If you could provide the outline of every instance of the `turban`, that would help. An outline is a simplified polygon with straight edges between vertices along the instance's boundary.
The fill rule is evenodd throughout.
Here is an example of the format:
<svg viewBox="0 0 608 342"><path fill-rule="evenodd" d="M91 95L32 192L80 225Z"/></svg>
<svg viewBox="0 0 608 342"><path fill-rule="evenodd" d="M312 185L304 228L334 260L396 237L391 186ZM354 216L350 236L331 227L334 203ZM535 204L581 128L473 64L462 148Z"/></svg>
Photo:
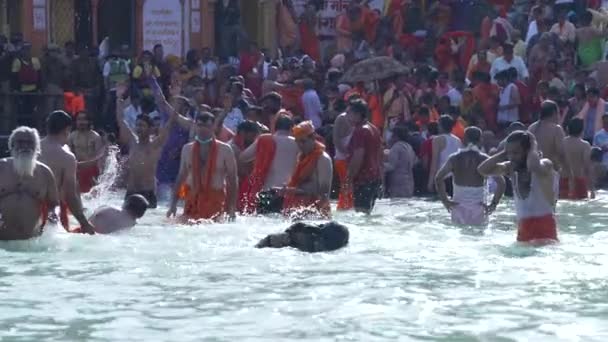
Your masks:
<svg viewBox="0 0 608 342"><path fill-rule="evenodd" d="M307 137L315 133L315 130L313 125L311 121L305 121L295 126L292 130L293 136L297 139L299 139Z"/></svg>

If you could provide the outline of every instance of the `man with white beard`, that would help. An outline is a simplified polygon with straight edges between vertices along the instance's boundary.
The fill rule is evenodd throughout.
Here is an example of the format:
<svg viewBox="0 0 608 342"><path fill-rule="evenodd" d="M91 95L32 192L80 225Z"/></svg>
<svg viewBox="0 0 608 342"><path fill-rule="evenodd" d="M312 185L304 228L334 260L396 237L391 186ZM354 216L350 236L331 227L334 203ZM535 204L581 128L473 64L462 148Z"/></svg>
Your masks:
<svg viewBox="0 0 608 342"><path fill-rule="evenodd" d="M21 240L31 238L41 234L47 218L49 210L55 209L59 202L58 191L53 173L47 166L37 161L37 156L40 151L40 139L37 130L27 127L19 127L12 132L8 141L11 154L11 158L0 159L0 240Z"/></svg>
<svg viewBox="0 0 608 342"><path fill-rule="evenodd" d="M56 180L60 198L60 222L67 231L72 231L69 226L68 209L77 220L80 225L79 229L73 230L80 232L94 234L94 229L84 214L76 177L77 165L77 159L67 146L68 141L72 126L73 121L70 115L63 111L53 111L48 117L46 121L47 127L47 135L41 142L40 157L40 161L48 166L51 170Z"/></svg>

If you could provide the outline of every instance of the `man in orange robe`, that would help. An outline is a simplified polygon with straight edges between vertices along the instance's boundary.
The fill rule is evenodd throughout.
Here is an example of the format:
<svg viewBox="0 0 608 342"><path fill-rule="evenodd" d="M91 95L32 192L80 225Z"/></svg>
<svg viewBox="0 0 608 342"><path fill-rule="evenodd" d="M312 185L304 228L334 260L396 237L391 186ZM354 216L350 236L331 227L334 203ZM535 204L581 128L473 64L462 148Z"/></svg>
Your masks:
<svg viewBox="0 0 608 342"><path fill-rule="evenodd" d="M235 218L238 182L236 162L234 154L230 146L215 139L214 133L214 124L215 118L213 114L205 112L200 114L195 118L196 132L195 141L184 146L182 152L180 169L174 190L174 194L167 217L175 216L177 209L177 203L180 198L185 198L185 204L183 218L187 220L195 220L208 219L218 221L223 219L226 214L231 219Z"/></svg>
<svg viewBox="0 0 608 342"><path fill-rule="evenodd" d="M301 152L298 158L295 169L287 185L281 191L284 195L283 210L283 214L291 217L295 215L300 218L310 216L320 216L326 218L331 217L331 210L329 200L333 172L331 159L325 151L325 146L316 140L314 128L312 122L306 121L294 127L293 134L299 147Z"/></svg>

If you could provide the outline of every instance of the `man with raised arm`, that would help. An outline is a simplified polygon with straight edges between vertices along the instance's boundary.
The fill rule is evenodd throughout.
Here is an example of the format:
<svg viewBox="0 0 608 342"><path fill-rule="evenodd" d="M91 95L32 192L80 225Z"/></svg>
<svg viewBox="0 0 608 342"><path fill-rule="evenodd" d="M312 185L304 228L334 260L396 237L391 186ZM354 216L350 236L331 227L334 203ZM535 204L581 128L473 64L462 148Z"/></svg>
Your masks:
<svg viewBox="0 0 608 342"><path fill-rule="evenodd" d="M481 163L477 171L484 176L506 176L510 178L513 185L518 228L517 241L534 244L544 244L558 241L555 217L555 198L554 181L556 174L551 160L540 157L537 141L532 133L523 131L515 131L508 136L505 149Z"/></svg>

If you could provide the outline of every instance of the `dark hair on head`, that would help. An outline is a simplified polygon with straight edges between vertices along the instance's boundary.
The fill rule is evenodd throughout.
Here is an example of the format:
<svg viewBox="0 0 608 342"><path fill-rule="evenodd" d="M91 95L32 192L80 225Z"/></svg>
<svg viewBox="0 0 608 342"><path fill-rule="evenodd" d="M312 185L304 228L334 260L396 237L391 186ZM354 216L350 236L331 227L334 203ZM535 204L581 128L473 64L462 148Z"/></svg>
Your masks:
<svg viewBox="0 0 608 342"><path fill-rule="evenodd" d="M411 121L407 121L405 124L408 130L408 131L417 133L418 131L419 133L420 128L412 119Z"/></svg>
<svg viewBox="0 0 608 342"><path fill-rule="evenodd" d="M580 16L580 23L586 26L590 24L591 24L592 20L593 20L593 16L590 12L586 11L584 11Z"/></svg>
<svg viewBox="0 0 608 342"><path fill-rule="evenodd" d="M282 104L282 97L279 93L275 92L271 92L267 94L260 99L260 103L261 103L267 100L274 102L279 106L283 105Z"/></svg>
<svg viewBox="0 0 608 342"><path fill-rule="evenodd" d="M525 151L528 151L531 147L531 136L530 138L531 133L522 130L518 130L513 132L507 137L506 143L519 143Z"/></svg>
<svg viewBox="0 0 608 342"><path fill-rule="evenodd" d="M248 120L241 122L237 127L237 133L254 133L259 134L260 132L260 127L256 122L249 120Z"/></svg>
<svg viewBox="0 0 608 342"><path fill-rule="evenodd" d="M478 144L480 143L482 135L482 133L481 129L475 126L470 126L465 129L464 135L464 139L467 143Z"/></svg>
<svg viewBox="0 0 608 342"><path fill-rule="evenodd" d="M584 127L584 123L583 119L574 117L576 118L571 118L567 124L567 131L569 135L574 136L579 136L583 133Z"/></svg>
<svg viewBox="0 0 608 342"><path fill-rule="evenodd" d="M339 99L335 101L334 106L334 110L338 112L339 113L346 111L347 107L347 103L343 99Z"/></svg>
<svg viewBox="0 0 608 342"><path fill-rule="evenodd" d="M148 200L143 196L139 194L134 194L128 196L125 200L124 209L130 213L138 219L144 216L145 213L149 206Z"/></svg>
<svg viewBox="0 0 608 342"><path fill-rule="evenodd" d="M154 126L154 122L152 118L149 115L145 114L144 114L137 115L136 120L137 121L142 121L144 122L150 127Z"/></svg>
<svg viewBox="0 0 608 342"><path fill-rule="evenodd" d="M409 139L409 131L408 127L404 124L401 124L401 123L396 125L393 129L393 135L397 137L400 141L405 141L406 143Z"/></svg>
<svg viewBox="0 0 608 342"><path fill-rule="evenodd" d="M594 146L591 150L591 161L594 162L602 162L604 153L600 147Z"/></svg>
<svg viewBox="0 0 608 342"><path fill-rule="evenodd" d="M558 112L558 107L556 103L552 101L548 100L545 100L541 105L540 114L540 118L541 120L549 118L557 114Z"/></svg>
<svg viewBox="0 0 608 342"><path fill-rule="evenodd" d="M443 131L447 133L451 132L455 124L455 121L451 116L447 115L442 115L439 120L439 124Z"/></svg>
<svg viewBox="0 0 608 342"><path fill-rule="evenodd" d="M430 122L427 127L429 134L434 136L439 134L439 124L436 122Z"/></svg>
<svg viewBox="0 0 608 342"><path fill-rule="evenodd" d="M576 93L577 90L581 92L582 92L583 96L586 96L586 89L584 85L585 84L576 84L573 88L573 93Z"/></svg>
<svg viewBox="0 0 608 342"><path fill-rule="evenodd" d="M48 115L46 122L47 130L47 134L52 135L56 135L61 133L67 128L71 128L73 123L72 117L64 111L59 110L53 112Z"/></svg>
<svg viewBox="0 0 608 342"><path fill-rule="evenodd" d="M347 227L336 222L331 222L327 223L320 226L321 230L321 236L323 240L323 244L325 248L324 251L334 251L344 247L348 245L349 239L349 232Z"/></svg>
<svg viewBox="0 0 608 342"><path fill-rule="evenodd" d="M359 99L363 98L362 97L359 93L353 93L349 95L346 100L349 102Z"/></svg>
<svg viewBox="0 0 608 342"><path fill-rule="evenodd" d="M337 70L332 70L328 72L327 77L327 78L330 83L334 83L339 81L343 74L343 73Z"/></svg>
<svg viewBox="0 0 608 342"><path fill-rule="evenodd" d="M210 122L215 122L216 117L213 113L205 111L197 114L196 118L195 116L195 121L202 122L207 122L212 121Z"/></svg>
<svg viewBox="0 0 608 342"><path fill-rule="evenodd" d="M238 92L242 92L244 89L244 84L239 81L230 84L230 90L232 91L233 88L237 90Z"/></svg>
<svg viewBox="0 0 608 342"><path fill-rule="evenodd" d="M148 95L144 96L140 99L140 107L143 113L150 113L156 110L156 104L155 100L152 96Z"/></svg>
<svg viewBox="0 0 608 342"><path fill-rule="evenodd" d="M279 115L276 121L275 126L275 130L279 131L291 131L294 125L294 122L292 118L286 115Z"/></svg>
<svg viewBox="0 0 608 342"><path fill-rule="evenodd" d="M155 44L153 48L153 50L155 50L159 48L163 48L163 45L161 44Z"/></svg>
<svg viewBox="0 0 608 342"><path fill-rule="evenodd" d="M430 111L428 107L424 106L422 108L421 106L419 110L418 111L418 115L421 116L430 116Z"/></svg>
<svg viewBox="0 0 608 342"><path fill-rule="evenodd" d="M365 119L367 119L369 114L369 109L368 105L366 101L362 99L355 99L357 100L350 101L349 104L351 111L357 114L361 117Z"/></svg>
<svg viewBox="0 0 608 342"><path fill-rule="evenodd" d="M509 80L509 75L508 68L497 73L494 77L497 80Z"/></svg>
<svg viewBox="0 0 608 342"><path fill-rule="evenodd" d="M508 130L512 132L514 131L521 130L525 130L526 128L526 127L522 122L516 121L514 122L513 122L508 126Z"/></svg>
<svg viewBox="0 0 608 342"><path fill-rule="evenodd" d="M599 89L595 88L591 88L587 90L587 95L591 95L594 96L599 97L600 94Z"/></svg>
<svg viewBox="0 0 608 342"><path fill-rule="evenodd" d="M508 75L510 80L512 81L517 80L518 76L518 72L516 68L514 67L509 67L511 68L507 69Z"/></svg>

